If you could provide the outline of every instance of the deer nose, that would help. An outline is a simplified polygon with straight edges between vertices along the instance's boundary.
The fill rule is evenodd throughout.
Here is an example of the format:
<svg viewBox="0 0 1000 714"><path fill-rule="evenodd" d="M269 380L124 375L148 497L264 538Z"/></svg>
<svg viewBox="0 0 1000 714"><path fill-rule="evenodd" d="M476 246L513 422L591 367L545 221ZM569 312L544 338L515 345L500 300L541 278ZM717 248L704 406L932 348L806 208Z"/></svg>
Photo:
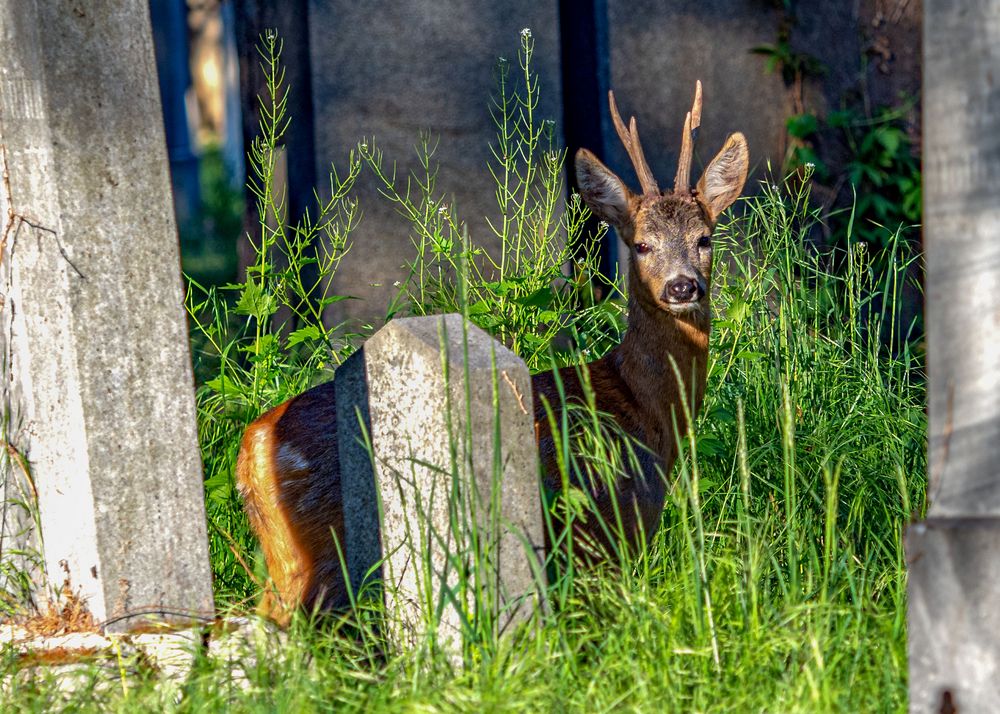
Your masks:
<svg viewBox="0 0 1000 714"><path fill-rule="evenodd" d="M692 302L699 300L705 294L698 281L694 278L683 276L670 281L667 285L664 292L664 297L667 302L673 302L677 303Z"/></svg>

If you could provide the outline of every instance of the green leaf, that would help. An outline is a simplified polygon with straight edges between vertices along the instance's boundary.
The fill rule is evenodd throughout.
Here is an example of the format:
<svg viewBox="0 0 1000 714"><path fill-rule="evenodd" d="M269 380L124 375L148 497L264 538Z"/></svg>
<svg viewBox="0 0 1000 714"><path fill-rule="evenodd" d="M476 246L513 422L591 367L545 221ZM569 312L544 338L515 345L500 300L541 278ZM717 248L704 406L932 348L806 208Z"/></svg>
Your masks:
<svg viewBox="0 0 1000 714"><path fill-rule="evenodd" d="M514 300L515 303L527 307L532 307L541 308L549 305L552 300L552 293L550 288L547 286L538 289L526 296Z"/></svg>
<svg viewBox="0 0 1000 714"><path fill-rule="evenodd" d="M339 295L334 295L323 298L319 304L320 309L321 309L344 300L355 299L355 298L351 296Z"/></svg>
<svg viewBox="0 0 1000 714"><path fill-rule="evenodd" d="M904 138L903 132L897 128L889 127L884 127L877 130L877 137L879 142L886 150L890 154L895 154L899 149Z"/></svg>
<svg viewBox="0 0 1000 714"><path fill-rule="evenodd" d="M786 121L786 127L789 134L796 138L803 139L808 137L815 133L818 129L818 121L815 115L806 113L808 114L791 115Z"/></svg>
<svg viewBox="0 0 1000 714"><path fill-rule="evenodd" d="M696 450L699 457L712 457L722 455L726 453L726 448L724 443L718 438L710 434L703 434L697 438L696 445ZM706 478L701 480L708 482L710 486L715 484L711 479ZM699 491L703 490L702 486Z"/></svg>
<svg viewBox="0 0 1000 714"><path fill-rule="evenodd" d="M485 300L481 300L469 306L468 313L471 316L478 315L482 315L490 312L490 305Z"/></svg>
<svg viewBox="0 0 1000 714"><path fill-rule="evenodd" d="M699 494L703 494L712 489L716 488L719 482L715 479L707 477L701 477L698 482L698 488ZM699 453L709 456L721 455L724 451L724 449L716 452L703 451L699 448ZM716 449L713 445L712 450ZM699 447L702 446L699 441Z"/></svg>
<svg viewBox="0 0 1000 714"><path fill-rule="evenodd" d="M827 118L827 122L831 127L840 128L844 128L850 126L853 122L856 114L850 110L836 110L828 113Z"/></svg>
<svg viewBox="0 0 1000 714"><path fill-rule="evenodd" d="M772 56L778 53L778 48L773 45L769 45L765 44L752 47L749 52L753 54L758 54L768 56Z"/></svg>
<svg viewBox="0 0 1000 714"><path fill-rule="evenodd" d="M220 374L219 376L204 383L206 387L219 394L231 394L239 391L237 384L230 378Z"/></svg>
<svg viewBox="0 0 1000 714"><path fill-rule="evenodd" d="M734 324L740 324L745 320L749 312L750 308L749 304L741 298L733 298L727 306L725 310L726 317Z"/></svg>
<svg viewBox="0 0 1000 714"><path fill-rule="evenodd" d="M736 424L736 418L732 411L723 406L715 406L706 414L706 419L711 422L727 424Z"/></svg>
<svg viewBox="0 0 1000 714"><path fill-rule="evenodd" d="M261 321L265 320L277 310L277 301L273 295L263 291L255 282L249 281L244 286L239 300L235 308L235 313L251 316Z"/></svg>
<svg viewBox="0 0 1000 714"><path fill-rule="evenodd" d="M321 333L318 327L312 325L295 330L288 336L287 345L290 347L308 340L313 340L321 338Z"/></svg>

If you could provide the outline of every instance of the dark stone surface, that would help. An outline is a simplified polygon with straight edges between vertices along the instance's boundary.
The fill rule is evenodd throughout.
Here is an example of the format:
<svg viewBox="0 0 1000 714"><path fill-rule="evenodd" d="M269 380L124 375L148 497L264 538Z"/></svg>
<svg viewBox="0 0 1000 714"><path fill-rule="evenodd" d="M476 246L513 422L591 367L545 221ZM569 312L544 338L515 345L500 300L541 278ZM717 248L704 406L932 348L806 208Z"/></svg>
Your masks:
<svg viewBox="0 0 1000 714"><path fill-rule="evenodd" d="M776 41L778 14L769 3L725 0L710 3L688 0L666 3L655 0L608 0L611 81L623 119L635 114L647 159L662 188L673 188L685 114L691 107L696 79L703 81L704 109L692 170L692 184L719 150L728 135L738 130L747 136L751 160L750 191L768 157L779 169L783 148L784 119L789 105L780 76L765 74L763 58L750 54L751 47ZM631 167L611 122L605 122L611 165L633 187L638 188Z"/></svg>
<svg viewBox="0 0 1000 714"><path fill-rule="evenodd" d="M365 577L380 560L382 551L379 527L379 508L374 469L369 448L371 429L370 398L366 369L366 348L362 347L337 368L334 383L337 408L337 443L341 472L341 490L343 494L345 538L347 542L347 567L352 590L356 595L365 583ZM372 572L375 580L380 577L381 569Z"/></svg>
<svg viewBox="0 0 1000 714"><path fill-rule="evenodd" d="M539 74L542 96L535 115L561 123L561 103L557 1L486 3L470 0L445 0L438 2L400 3L383 0L361 3L332 0L311 0L309 21L316 142L316 163L320 189L330 190L324 177L332 163L345 168L348 154L363 137L375 137L390 166L396 160L404 188L406 172L419 167L414 150L424 129L439 139L437 187L459 211L474 239L489 243L485 216L497 217L494 182L486 166L496 131L488 109L495 87L494 70L499 56L505 57L516 71L521 29L530 27L535 43L533 70ZM334 285L339 292L364 297L367 302L345 301L333 306L333 320L349 315L383 320L389 299L395 292L392 283L406 276L402 266L415 255L408 223L396 213L396 208L378 196L373 174L365 171L357 186L364 217L354 236L354 247L342 264Z"/></svg>

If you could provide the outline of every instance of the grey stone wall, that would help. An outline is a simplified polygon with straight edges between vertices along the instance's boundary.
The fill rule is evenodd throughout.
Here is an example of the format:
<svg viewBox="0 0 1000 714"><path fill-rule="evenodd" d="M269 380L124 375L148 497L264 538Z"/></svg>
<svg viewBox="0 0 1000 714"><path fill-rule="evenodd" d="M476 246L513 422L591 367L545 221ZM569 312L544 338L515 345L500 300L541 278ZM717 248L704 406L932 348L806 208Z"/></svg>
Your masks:
<svg viewBox="0 0 1000 714"><path fill-rule="evenodd" d="M868 0L853 4L801 0L787 16L780 3L767 0L661 1L587 0L598 27L593 43L601 57L579 64L599 74L591 83L614 88L623 114L637 116L647 158L662 185L670 186L675 171L682 124L697 78L704 83L705 110L695 158L694 178L734 130L748 137L753 169L747 189L753 191L768 160L779 174L786 150L785 119L795 108L797 91L785 85L779 73L765 73L765 58L750 52L754 47L778 43L782 28L791 22L791 50L812 55L825 66L825 73L807 78L801 90L807 109L821 114L866 97L871 104L896 103L900 92L919 93L920 2ZM486 167L494 131L487 104L494 88L493 67L499 55L514 60L522 27L531 28L535 44L534 66L543 89L539 115L555 120L560 137L580 97L564 95L562 78L574 69L573 57L560 54L568 16L577 11L573 2L489 3L473 0L349 3L338 0L297 0L308 3L308 38L300 38L311 58L308 73L294 73L310 81L316 177L321 191L330 163L345 166L348 153L363 136L375 136L389 163L396 159L400 177L418 165L413 150L422 130L440 139L438 187L459 209L474 238L485 238L483 217L495 213L492 180ZM339 303L331 309L331 320L352 316L380 322L404 263L413 256L406 223L378 194L374 177L364 172L357 192L365 216L335 284L337 291L366 299ZM635 178L601 100L601 138L587 145L632 184ZM846 156L838 130L829 129L815 140L835 174ZM850 190L842 186L815 189L818 200L838 204L850 199ZM919 108L909 115L919 132Z"/></svg>
<svg viewBox="0 0 1000 714"><path fill-rule="evenodd" d="M787 94L779 76L764 74L762 59L748 53L752 47L774 41L777 29L777 14L764 4L737 0L660 2L656 0L607 0L612 84L622 116L635 115L648 162L662 187L673 187L685 114L690 109L696 80L703 81L704 108L692 172L692 182L697 181L701 168L712 159L730 133L740 131L746 135L750 151L752 176L770 158L779 157L783 148L784 119L788 110ZM609 120L605 124L608 161L633 187L637 186L627 156Z"/></svg>

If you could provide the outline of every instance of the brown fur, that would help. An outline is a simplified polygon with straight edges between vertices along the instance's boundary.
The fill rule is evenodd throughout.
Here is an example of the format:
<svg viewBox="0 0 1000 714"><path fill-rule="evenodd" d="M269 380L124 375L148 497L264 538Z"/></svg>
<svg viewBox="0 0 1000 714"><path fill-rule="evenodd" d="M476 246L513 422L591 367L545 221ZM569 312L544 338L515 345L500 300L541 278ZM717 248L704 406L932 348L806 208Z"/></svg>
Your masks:
<svg viewBox="0 0 1000 714"><path fill-rule="evenodd" d="M271 582L260 603L260 611L281 623L287 622L293 610L302 605L308 609L341 605L345 598L344 581L336 543L344 543L343 516L341 504L339 459L337 450L334 390L332 382L315 387L269 411L250 425L243 436L236 469L237 481L252 528L260 540Z"/></svg>
<svg viewBox="0 0 1000 714"><path fill-rule="evenodd" d="M640 473L622 474L611 491L573 474L573 486L588 489L604 521L614 523L615 500L629 545L653 533L662 512L667 487L657 470L668 476L678 453L675 435L687 430L681 395L696 414L704 396L708 351L712 254L709 239L718 215L738 197L746 177L748 161L745 138L735 133L707 168L695 192L634 194L590 152L581 149L575 158L581 194L595 214L614 225L632 253L628 275L629 325L621 344L598 361L585 365L599 410L611 415L622 429L645 446ZM273 585L261 601L261 611L284 623L296 607L331 607L344 603L344 586L337 543L344 543L333 385L329 383L315 388L273 409L251 424L243 438L237 466L237 480L253 528L260 540ZM545 404L558 411L560 398L553 373L541 373L532 378L536 428L545 487L556 492L562 487ZM567 399L583 401L584 390L576 367L559 370ZM603 528L592 518L576 527L585 545L608 546ZM697 286L697 300L676 301L669 288L677 279Z"/></svg>

